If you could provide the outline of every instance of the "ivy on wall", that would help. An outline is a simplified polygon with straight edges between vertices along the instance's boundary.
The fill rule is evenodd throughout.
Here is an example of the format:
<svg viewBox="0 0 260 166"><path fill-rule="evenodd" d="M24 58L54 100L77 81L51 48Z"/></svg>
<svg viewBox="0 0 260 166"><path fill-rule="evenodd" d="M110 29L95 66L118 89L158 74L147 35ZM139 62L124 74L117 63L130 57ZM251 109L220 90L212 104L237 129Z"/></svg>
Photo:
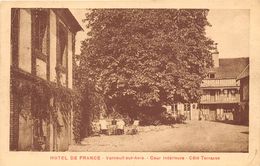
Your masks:
<svg viewBox="0 0 260 166"><path fill-rule="evenodd" d="M58 122L58 107L62 114L68 118L70 114L68 113L72 108L73 112L73 123L72 121L74 139L76 143L80 143L80 110L79 108L80 94L59 84L44 80L40 78L25 72L17 68L11 67L11 75L12 83L11 90L13 94L16 98L18 106L18 109L22 109L21 108L22 101L24 97L29 95L32 96L33 105L35 109L32 109L32 118L35 119L40 118L44 120L48 123L52 123L57 126ZM57 128L58 132L62 129L61 128ZM51 116L51 121L49 120Z"/></svg>

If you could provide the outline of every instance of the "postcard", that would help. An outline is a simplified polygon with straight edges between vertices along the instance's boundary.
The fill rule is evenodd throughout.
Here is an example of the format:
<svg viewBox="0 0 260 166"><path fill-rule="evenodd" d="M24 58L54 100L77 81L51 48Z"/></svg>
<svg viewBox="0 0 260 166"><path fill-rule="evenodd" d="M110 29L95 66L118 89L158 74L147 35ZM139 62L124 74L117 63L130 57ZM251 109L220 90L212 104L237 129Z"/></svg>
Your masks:
<svg viewBox="0 0 260 166"><path fill-rule="evenodd" d="M1 73L1 120L0 165L73 165L231 165L257 165L260 161L259 150L260 146L259 123L260 118L258 101L259 97L259 41L259 1L210 1L199 0L194 2L184 1L87 1L69 2L61 1L1 2L1 55L0 59Z"/></svg>

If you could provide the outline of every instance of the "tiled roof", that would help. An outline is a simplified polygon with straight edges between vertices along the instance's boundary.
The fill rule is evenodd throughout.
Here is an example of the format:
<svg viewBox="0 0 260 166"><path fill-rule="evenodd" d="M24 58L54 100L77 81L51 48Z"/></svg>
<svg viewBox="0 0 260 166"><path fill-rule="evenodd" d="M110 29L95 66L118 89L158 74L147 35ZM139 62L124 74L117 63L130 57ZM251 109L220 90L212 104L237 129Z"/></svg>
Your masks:
<svg viewBox="0 0 260 166"><path fill-rule="evenodd" d="M209 71L210 73L213 72L215 73L215 79L233 78L236 79L245 69L249 63L249 58L247 57L245 58L227 58L219 59L219 67L210 69Z"/></svg>
<svg viewBox="0 0 260 166"><path fill-rule="evenodd" d="M249 76L249 65L247 65L245 69L241 72L237 78L237 80L242 79Z"/></svg>

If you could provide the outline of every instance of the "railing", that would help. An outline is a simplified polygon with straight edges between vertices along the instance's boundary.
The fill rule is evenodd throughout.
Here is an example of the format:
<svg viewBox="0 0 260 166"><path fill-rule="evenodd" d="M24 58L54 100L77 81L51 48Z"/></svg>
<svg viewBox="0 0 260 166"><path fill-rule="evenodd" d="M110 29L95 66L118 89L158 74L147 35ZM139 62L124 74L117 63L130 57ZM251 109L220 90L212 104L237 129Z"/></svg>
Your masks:
<svg viewBox="0 0 260 166"><path fill-rule="evenodd" d="M219 95L221 96L213 96L215 97L211 96L209 97L207 96L202 96L200 102L201 103L238 103L240 100L240 96L241 95L237 94L234 96L228 96L230 97Z"/></svg>
<svg viewBox="0 0 260 166"><path fill-rule="evenodd" d="M235 79L205 79L204 81L203 79L203 83L202 81L201 87L219 87L234 86L239 86Z"/></svg>

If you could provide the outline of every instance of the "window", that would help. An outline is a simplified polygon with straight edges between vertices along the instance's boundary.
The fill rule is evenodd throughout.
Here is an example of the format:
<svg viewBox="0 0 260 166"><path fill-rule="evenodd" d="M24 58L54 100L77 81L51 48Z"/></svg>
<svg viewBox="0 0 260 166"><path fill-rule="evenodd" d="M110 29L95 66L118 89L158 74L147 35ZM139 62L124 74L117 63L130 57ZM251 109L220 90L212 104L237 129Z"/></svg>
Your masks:
<svg viewBox="0 0 260 166"><path fill-rule="evenodd" d="M58 48L57 61L58 65L60 65L64 68L66 68L67 64L67 55L68 39L68 34L64 26L60 23L58 29Z"/></svg>
<svg viewBox="0 0 260 166"><path fill-rule="evenodd" d="M48 66L49 62L49 10L45 9L33 9L31 10L32 18L32 66L32 73L44 79L48 79L49 77L49 70Z"/></svg>
<svg viewBox="0 0 260 166"><path fill-rule="evenodd" d="M215 92L216 91L212 90L210 92L210 101L216 101L215 96Z"/></svg>
<svg viewBox="0 0 260 166"><path fill-rule="evenodd" d="M48 12L45 10L42 9L32 10L33 22L33 43L35 52L37 55L37 57L45 61L46 61L48 53L48 35L49 25L48 27L49 21Z"/></svg>
<svg viewBox="0 0 260 166"><path fill-rule="evenodd" d="M229 113L233 112L231 109L227 108L228 109L224 109L223 112L225 113Z"/></svg>
<svg viewBox="0 0 260 166"><path fill-rule="evenodd" d="M175 111L176 113L177 109L177 104L173 104L172 107L172 111Z"/></svg>
<svg viewBox="0 0 260 166"><path fill-rule="evenodd" d="M65 25L60 21L59 21L57 25L57 62L56 67L57 75L57 79L58 83L64 86L67 86L68 84L68 72L67 68L68 52L68 31Z"/></svg>
<svg viewBox="0 0 260 166"><path fill-rule="evenodd" d="M213 79L214 77L215 79L215 74L214 73L210 73L209 76L209 78Z"/></svg>
<svg viewBox="0 0 260 166"><path fill-rule="evenodd" d="M190 104L184 104L184 111L190 111Z"/></svg>
<svg viewBox="0 0 260 166"><path fill-rule="evenodd" d="M236 95L236 91L237 90L233 89L231 91L231 98L234 99L235 99Z"/></svg>

